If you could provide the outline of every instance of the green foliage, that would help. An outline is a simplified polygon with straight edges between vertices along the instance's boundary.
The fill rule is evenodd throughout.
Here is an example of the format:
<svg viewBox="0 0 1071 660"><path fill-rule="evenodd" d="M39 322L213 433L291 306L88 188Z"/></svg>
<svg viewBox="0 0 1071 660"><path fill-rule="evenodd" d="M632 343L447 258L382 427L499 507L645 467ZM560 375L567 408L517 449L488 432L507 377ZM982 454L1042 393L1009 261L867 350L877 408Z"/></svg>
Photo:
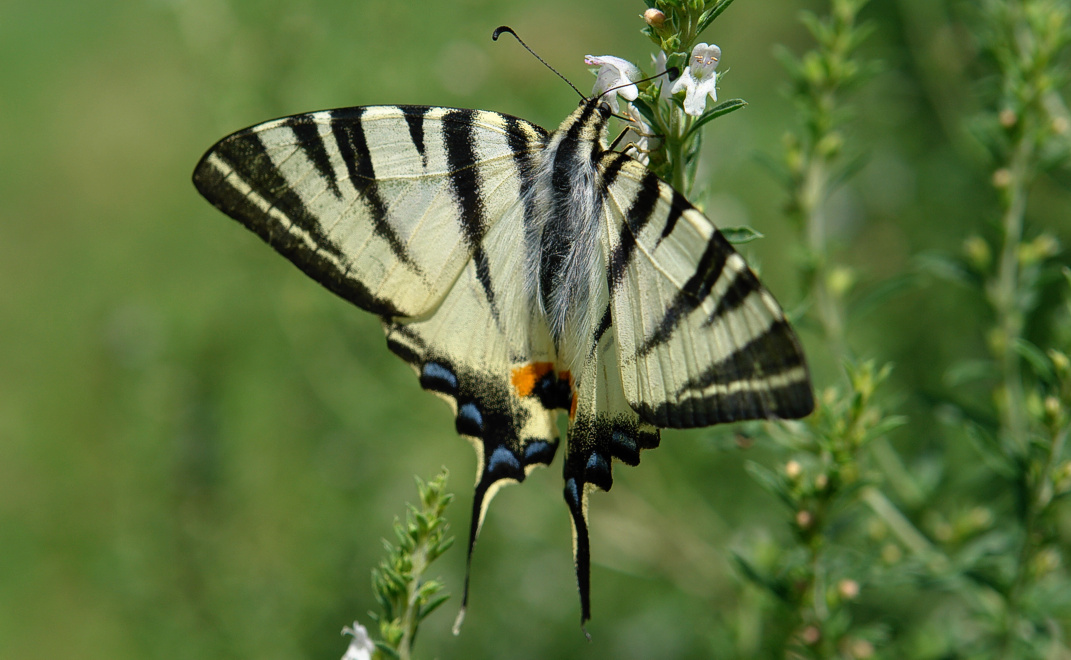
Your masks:
<svg viewBox="0 0 1071 660"><path fill-rule="evenodd" d="M397 545L384 541L387 556L372 573L373 592L381 610L372 617L378 622L381 639L374 643L381 657L409 659L419 626L423 620L450 597L441 593L443 586L438 580L423 580L424 574L433 562L452 546L454 538L449 536L449 525L443 516L454 495L445 492L447 473L445 469L436 478L426 483L416 478L420 501L420 508L409 505L405 522L396 521L394 528Z"/></svg>
<svg viewBox="0 0 1071 660"><path fill-rule="evenodd" d="M444 658L984 658L1067 658L1071 625L1071 467L1066 435L1069 414L1071 185L1066 1L897 0L866 3L849 24L832 3L807 3L817 16L800 24L798 0L737 1L702 33L702 23L729 3L576 1L390 3L347 0L126 3L104 0L90 4L25 3L3 14L1 52L18 66L0 67L0 145L9 165L0 179L0 504L0 658L69 656L72 639L86 660L339 657L339 625L379 606L365 583L413 473L472 475L472 451L455 433L450 411L418 388L410 369L385 349L379 321L334 298L196 197L188 181L193 164L214 139L259 120L312 109L383 103L435 104L505 111L552 128L576 105L572 92L520 50L490 42L489 31L505 22L574 81L584 76L583 55L606 47L644 66L663 38L636 14L653 5L691 21L692 33L725 49L720 92L736 110L713 121L681 115L681 98L649 111L693 133L650 130L680 140L669 174L713 193L706 210L719 226L754 226L765 237L740 246L801 331L819 393L819 418L764 431L757 424L669 432L637 469L616 465L614 492L592 494L594 643L580 636L559 470L534 471L524 485L499 495L476 558L473 604L463 635L453 637L446 607L429 614L420 627L420 655ZM871 364L872 377L895 364L859 414L849 373ZM460 588L464 558L449 552L435 563L444 584ZM776 155L776 180L764 175L756 151ZM814 200L821 236L809 234L805 200ZM668 36L679 67L691 40ZM769 55L779 42L793 64L785 71ZM831 310L842 320L839 343L825 327ZM803 509L821 512L804 531L795 519ZM828 288L831 306L819 305L817 287ZM464 504L452 522L469 523Z"/></svg>

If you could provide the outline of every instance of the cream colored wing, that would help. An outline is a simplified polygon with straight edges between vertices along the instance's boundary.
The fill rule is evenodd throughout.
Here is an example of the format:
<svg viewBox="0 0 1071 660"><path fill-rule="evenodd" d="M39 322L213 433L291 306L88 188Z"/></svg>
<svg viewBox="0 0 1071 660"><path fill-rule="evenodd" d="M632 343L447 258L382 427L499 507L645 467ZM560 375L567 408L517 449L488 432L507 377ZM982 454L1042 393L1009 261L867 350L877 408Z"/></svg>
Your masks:
<svg viewBox="0 0 1071 660"><path fill-rule="evenodd" d="M323 111L274 120L235 133L211 147L195 169L194 182L199 191L217 207L245 225L325 287L365 309L386 317L417 317L430 311L441 301L469 260L487 261L480 245L488 229L517 201L523 179L518 172L528 154L542 147L546 131L519 119L491 112L415 106L378 106Z"/></svg>
<svg viewBox="0 0 1071 660"><path fill-rule="evenodd" d="M746 419L803 417L813 410L813 395L801 347L777 302L712 223L674 190L638 162L620 154L607 153L600 164L607 193L603 216L613 328L617 343L625 399L645 421L659 427L689 428Z"/></svg>

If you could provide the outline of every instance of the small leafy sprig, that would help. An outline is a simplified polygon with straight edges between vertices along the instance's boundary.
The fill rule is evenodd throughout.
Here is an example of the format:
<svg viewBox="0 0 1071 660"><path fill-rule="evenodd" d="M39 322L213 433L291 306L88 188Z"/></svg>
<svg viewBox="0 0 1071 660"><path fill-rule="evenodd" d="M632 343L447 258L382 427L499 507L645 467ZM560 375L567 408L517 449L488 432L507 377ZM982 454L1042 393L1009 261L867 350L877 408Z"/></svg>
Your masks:
<svg viewBox="0 0 1071 660"><path fill-rule="evenodd" d="M409 660L419 625L424 619L447 600L449 595L441 593L443 586L438 580L424 580L424 574L432 563L453 545L454 538L448 535L450 527L443 516L454 495L445 492L448 473L445 469L428 483L416 478L421 508L409 505L404 524L396 520L394 529L398 545L383 540L388 554L372 572L373 591L380 608L380 613L371 613L371 617L379 624L380 639L375 641L375 652L371 658L395 658ZM356 625L349 631L357 642L363 629Z"/></svg>
<svg viewBox="0 0 1071 660"><path fill-rule="evenodd" d="M985 338L990 358L954 367L949 374L959 384L981 384L989 389L988 401L974 409L962 404L956 407L967 434L1002 491L1014 493L1012 510L995 518L985 536L958 552L964 583L963 596L972 607L980 632L967 640L981 657L1010 658L1060 657L1071 654L1060 622L1071 618L1067 601L1058 594L1071 591L1071 578L1062 564L1057 519L1071 489L1071 462L1067 457L1067 435L1071 426L1067 412L1071 407L1071 338L1064 328L1071 319L1071 279L1058 258L1063 250L1055 236L1047 231L1030 232L1026 215L1030 191L1040 174L1071 166L1071 126L1066 101L1060 94L1071 79L1071 6L1050 0L985 1L976 9L974 31L983 62L982 79L994 83L981 91L991 104L970 123L974 133L988 153L999 214L989 231L968 235L960 257L938 272L966 284L987 303L992 319ZM1049 347L1036 345L1030 336L1049 339ZM1054 311L1052 300L1063 300Z"/></svg>
<svg viewBox="0 0 1071 660"><path fill-rule="evenodd" d="M826 211L829 198L842 183L858 170L862 162L862 156L846 154L843 126L851 114L845 98L877 72L877 63L859 60L854 54L872 30L859 21L859 14L869 0L831 0L828 15L823 17L805 11L801 18L817 45L801 57L794 56L786 49L780 49L777 55L791 78L790 96L800 118L800 129L784 134L785 154L783 164L774 167L789 193L786 213L798 232L802 248L801 283L812 304L814 315L836 360L849 358L844 336L844 302L858 278L847 266L834 264L831 257L832 248Z"/></svg>
<svg viewBox="0 0 1071 660"><path fill-rule="evenodd" d="M875 398L876 391L892 371L889 365L878 368L872 361L856 365L847 363L847 387L828 387L821 393L815 414L803 422L768 426L769 435L792 456L777 472L752 461L745 466L756 482L787 506L791 514L790 528L797 544L761 552L762 566L738 554L734 557L742 574L781 603L769 628L780 633L779 650L790 657L817 658L835 657L842 652L849 657L868 657L887 635L881 628L854 626L850 608L873 573L858 560L863 549L857 545L850 554L834 547L839 540L862 526L852 522L862 517L861 504L875 499L882 506L891 506L875 487L876 475L864 472L860 458L868 446L905 422L903 417L889 413Z"/></svg>

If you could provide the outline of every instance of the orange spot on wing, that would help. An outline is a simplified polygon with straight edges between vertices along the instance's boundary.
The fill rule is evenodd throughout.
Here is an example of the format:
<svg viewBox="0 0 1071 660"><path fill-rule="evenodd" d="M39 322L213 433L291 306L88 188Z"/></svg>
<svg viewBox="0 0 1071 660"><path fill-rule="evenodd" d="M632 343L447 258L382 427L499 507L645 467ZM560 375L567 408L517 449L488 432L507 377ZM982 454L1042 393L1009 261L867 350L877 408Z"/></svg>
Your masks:
<svg viewBox="0 0 1071 660"><path fill-rule="evenodd" d="M578 395L574 390L572 397L569 414L570 421L574 420L575 418L578 400Z"/></svg>
<svg viewBox="0 0 1071 660"><path fill-rule="evenodd" d="M531 395L536 383L548 373L553 370L553 364L549 362L533 362L513 369L511 373L511 383L519 396L524 397Z"/></svg>

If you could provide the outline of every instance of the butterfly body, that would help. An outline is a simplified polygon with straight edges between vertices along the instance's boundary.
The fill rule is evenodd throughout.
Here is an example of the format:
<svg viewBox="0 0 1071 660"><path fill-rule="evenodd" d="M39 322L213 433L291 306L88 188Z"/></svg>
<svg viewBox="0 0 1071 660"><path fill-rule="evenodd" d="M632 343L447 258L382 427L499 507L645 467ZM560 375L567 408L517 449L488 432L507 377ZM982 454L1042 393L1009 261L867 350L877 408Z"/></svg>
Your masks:
<svg viewBox="0 0 1071 660"><path fill-rule="evenodd" d="M569 425L563 469L565 498L574 528L574 557L584 621L590 617L587 495L592 488L610 490L613 459L637 466L641 451L659 445L658 427L686 428L742 419L800 417L811 412L813 399L800 345L776 302L716 228L681 195L628 155L604 150L602 140L611 111L596 99L587 99L552 133L518 118L486 111L410 106L376 106L324 111L269 121L224 138L206 153L194 172L194 185L217 207L249 228L318 282L349 301L382 317L389 349L413 367L422 387L445 399L455 411L455 429L477 448L478 469L469 538L469 558L491 498L502 484L522 481L533 468L551 463L559 444L558 418L565 414Z"/></svg>

